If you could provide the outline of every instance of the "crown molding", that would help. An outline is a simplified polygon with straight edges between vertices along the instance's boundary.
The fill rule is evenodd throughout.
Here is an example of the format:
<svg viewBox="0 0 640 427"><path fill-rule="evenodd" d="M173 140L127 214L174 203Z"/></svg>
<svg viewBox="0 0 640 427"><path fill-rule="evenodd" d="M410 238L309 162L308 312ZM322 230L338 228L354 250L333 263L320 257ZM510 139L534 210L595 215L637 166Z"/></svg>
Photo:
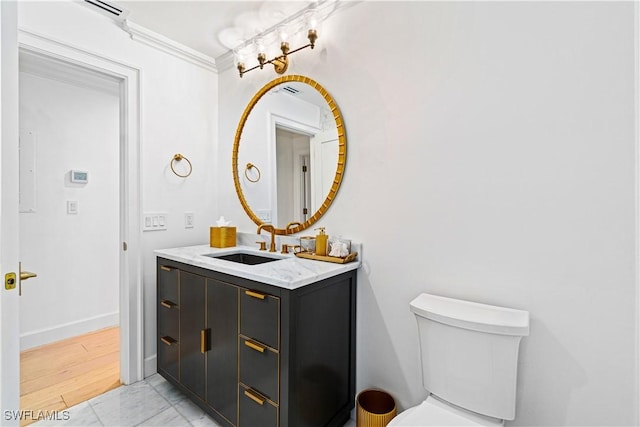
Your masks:
<svg viewBox="0 0 640 427"><path fill-rule="evenodd" d="M233 52L231 50L216 58L216 65L219 72L223 72L232 68L235 68L235 61Z"/></svg>
<svg viewBox="0 0 640 427"><path fill-rule="evenodd" d="M132 39L150 46L176 57L217 73L218 71L215 59L157 33L150 30L140 25L134 23L125 19L122 23L122 28L130 35Z"/></svg>

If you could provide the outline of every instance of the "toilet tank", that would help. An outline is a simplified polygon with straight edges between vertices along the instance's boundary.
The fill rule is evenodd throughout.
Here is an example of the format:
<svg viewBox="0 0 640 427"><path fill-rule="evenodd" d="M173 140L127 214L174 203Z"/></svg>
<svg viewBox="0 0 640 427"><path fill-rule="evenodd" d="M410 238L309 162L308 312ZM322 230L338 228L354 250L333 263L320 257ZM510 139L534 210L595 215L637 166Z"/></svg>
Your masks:
<svg viewBox="0 0 640 427"><path fill-rule="evenodd" d="M480 414L512 421L515 417L518 352L521 337L529 335L529 312L426 294L421 294L410 303L411 311L417 316L423 384L428 391L450 403Z"/></svg>

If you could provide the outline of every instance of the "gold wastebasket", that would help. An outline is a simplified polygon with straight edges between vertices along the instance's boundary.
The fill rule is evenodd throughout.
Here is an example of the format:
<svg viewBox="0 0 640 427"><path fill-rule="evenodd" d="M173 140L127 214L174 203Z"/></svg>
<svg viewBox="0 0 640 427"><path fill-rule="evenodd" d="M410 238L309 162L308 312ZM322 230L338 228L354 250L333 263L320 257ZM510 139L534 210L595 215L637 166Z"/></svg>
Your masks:
<svg viewBox="0 0 640 427"><path fill-rule="evenodd" d="M389 394L383 391L375 389L368 389L359 393L356 399L357 404L356 423L356 427L384 427L396 416L397 412L395 401Z"/></svg>

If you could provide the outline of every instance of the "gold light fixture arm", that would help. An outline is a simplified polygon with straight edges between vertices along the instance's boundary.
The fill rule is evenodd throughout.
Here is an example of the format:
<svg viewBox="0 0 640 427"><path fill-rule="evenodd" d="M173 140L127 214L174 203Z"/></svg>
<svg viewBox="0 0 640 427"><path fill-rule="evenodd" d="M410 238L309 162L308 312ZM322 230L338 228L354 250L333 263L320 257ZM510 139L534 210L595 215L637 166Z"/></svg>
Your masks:
<svg viewBox="0 0 640 427"><path fill-rule="evenodd" d="M308 37L309 43L296 49L290 50L289 42L282 42L280 48L283 54L266 61L266 56L264 52L260 52L257 57L259 64L247 70L244 63L240 62L237 66L241 79L245 74L258 68L263 69L265 64L272 64L276 73L281 74L285 73L288 69L289 61L288 56L309 47L314 50L316 40L318 37L317 30L313 29L308 29Z"/></svg>

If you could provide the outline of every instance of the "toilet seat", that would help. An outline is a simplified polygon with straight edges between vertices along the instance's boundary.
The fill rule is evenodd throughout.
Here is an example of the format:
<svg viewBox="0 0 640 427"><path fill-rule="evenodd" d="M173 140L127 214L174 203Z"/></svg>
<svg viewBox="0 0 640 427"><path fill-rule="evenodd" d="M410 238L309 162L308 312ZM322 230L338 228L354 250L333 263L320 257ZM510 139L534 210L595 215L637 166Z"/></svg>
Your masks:
<svg viewBox="0 0 640 427"><path fill-rule="evenodd" d="M496 427L505 425L503 420L483 416L449 404L431 395L419 405L408 409L399 414L391 420L388 426L417 427L440 426L487 426Z"/></svg>

